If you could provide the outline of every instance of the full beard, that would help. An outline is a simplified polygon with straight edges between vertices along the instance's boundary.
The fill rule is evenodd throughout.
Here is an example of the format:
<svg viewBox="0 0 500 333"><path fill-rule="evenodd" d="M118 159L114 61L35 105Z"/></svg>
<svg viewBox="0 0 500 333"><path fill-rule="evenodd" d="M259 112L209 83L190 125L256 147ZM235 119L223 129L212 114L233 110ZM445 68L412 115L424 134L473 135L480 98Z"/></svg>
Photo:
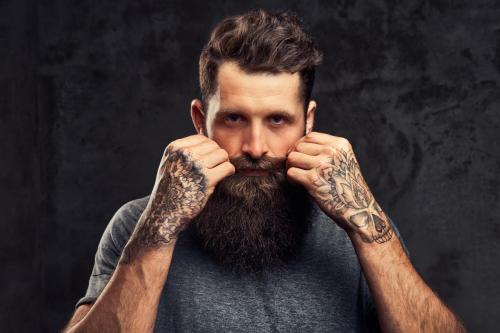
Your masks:
<svg viewBox="0 0 500 333"><path fill-rule="evenodd" d="M302 186L288 182L286 178L285 161L281 159L263 158L257 161L250 160L248 157L242 156L231 161L237 169L235 174L222 180L216 187L204 208L190 225L194 228L194 232L203 248L219 262L236 273L259 273L270 267L280 266L299 252L305 235L309 227L312 208L312 202L307 192ZM254 169L267 170L267 174L262 176L248 176L241 174L238 170L249 168Z"/></svg>

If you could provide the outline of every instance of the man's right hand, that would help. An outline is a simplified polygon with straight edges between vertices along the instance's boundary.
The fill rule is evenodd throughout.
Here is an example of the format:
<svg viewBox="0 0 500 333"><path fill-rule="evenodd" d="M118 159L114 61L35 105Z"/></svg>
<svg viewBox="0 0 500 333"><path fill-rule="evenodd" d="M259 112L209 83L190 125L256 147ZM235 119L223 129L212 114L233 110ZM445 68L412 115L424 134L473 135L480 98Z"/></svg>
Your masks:
<svg viewBox="0 0 500 333"><path fill-rule="evenodd" d="M172 260L175 241L178 235L185 227L203 208L218 183L224 178L235 173L235 168L229 161L227 152L219 147L217 143L200 134L173 141L165 150L156 177L156 181L147 206L140 217L128 242L124 248L118 265L107 285L91 308L82 304L64 332L95 332L112 331L153 332L160 296L165 283Z"/></svg>
<svg viewBox="0 0 500 333"><path fill-rule="evenodd" d="M170 243L204 207L209 197L213 192L216 185L224 178L235 173L235 168L229 161L228 153L214 141L202 135L194 135L176 140L169 144L165 150L158 170L155 183L149 202L138 223L131 239L137 241L132 247L126 248L121 262L128 262L133 252L137 252L138 248L153 247Z"/></svg>

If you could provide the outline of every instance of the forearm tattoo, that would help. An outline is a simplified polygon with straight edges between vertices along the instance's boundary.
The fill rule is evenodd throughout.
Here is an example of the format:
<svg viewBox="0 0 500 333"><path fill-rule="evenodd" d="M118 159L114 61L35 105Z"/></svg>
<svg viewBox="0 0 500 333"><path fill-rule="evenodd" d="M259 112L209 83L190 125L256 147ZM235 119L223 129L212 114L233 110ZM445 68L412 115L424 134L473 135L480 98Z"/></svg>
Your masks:
<svg viewBox="0 0 500 333"><path fill-rule="evenodd" d="M390 240L393 232L385 214L375 200L361 173L360 168L353 153L337 149L330 163L325 163L316 168L319 177L315 183L320 199L322 205L334 216L340 216L359 232L364 242L372 242L383 243Z"/></svg>
<svg viewBox="0 0 500 333"><path fill-rule="evenodd" d="M186 227L187 223L200 212L207 198L207 181L200 165L192 160L189 154L168 148L166 151L167 155L160 169L161 178L156 189L153 193L154 197L146 217L140 220L132 235L131 240L124 249L121 262L128 264L140 249L158 247L170 243Z"/></svg>

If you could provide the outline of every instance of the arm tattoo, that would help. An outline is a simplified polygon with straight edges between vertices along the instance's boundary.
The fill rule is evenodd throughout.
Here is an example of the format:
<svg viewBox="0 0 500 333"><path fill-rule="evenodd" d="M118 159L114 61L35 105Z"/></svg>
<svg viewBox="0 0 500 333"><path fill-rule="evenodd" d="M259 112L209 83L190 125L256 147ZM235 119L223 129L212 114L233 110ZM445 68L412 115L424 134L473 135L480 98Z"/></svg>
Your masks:
<svg viewBox="0 0 500 333"><path fill-rule="evenodd" d="M319 178L314 182L319 195L321 204L334 216L343 216L352 227L359 231L362 239L366 242L372 242L383 243L390 240L392 236L392 229L385 214L375 200L361 174L360 168L353 153L336 149L336 153L330 163L323 164L316 168Z"/></svg>
<svg viewBox="0 0 500 333"><path fill-rule="evenodd" d="M168 148L166 152L167 156L160 170L161 178L154 193L154 197L146 217L140 220L131 237L130 241L125 248L120 262L126 264L143 248L153 248L168 244L186 227L187 223L200 212L207 198L207 181L200 165L191 159L189 154Z"/></svg>

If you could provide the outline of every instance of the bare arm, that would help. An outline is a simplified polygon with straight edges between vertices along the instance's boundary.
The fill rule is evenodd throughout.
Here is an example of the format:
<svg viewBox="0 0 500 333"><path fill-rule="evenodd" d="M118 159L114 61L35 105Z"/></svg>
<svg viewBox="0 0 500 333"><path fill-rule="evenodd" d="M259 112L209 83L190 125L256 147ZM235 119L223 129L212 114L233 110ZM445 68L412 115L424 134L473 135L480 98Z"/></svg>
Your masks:
<svg viewBox="0 0 500 333"><path fill-rule="evenodd" d="M150 199L121 255L119 262L110 280L90 310L78 308L66 331L67 332L112 332L116 331L145 332L153 331L161 293L167 277L173 254L177 236L202 209L218 182L234 172L234 166L229 162L227 153L213 141L201 135L196 135L175 141L168 146L162 158Z"/></svg>
<svg viewBox="0 0 500 333"><path fill-rule="evenodd" d="M92 308L92 304L81 304L75 311L72 317L65 327L60 332L64 333L68 332L70 328L74 327L77 323L81 321L90 310Z"/></svg>
<svg viewBox="0 0 500 333"><path fill-rule="evenodd" d="M82 315L87 309L80 306L75 313L74 320L70 321L69 328L64 332L109 332L116 331L149 332L153 330L161 292L167 277L175 244L175 240L167 245L158 249L145 250L131 262L127 264L120 263L114 273L109 282L95 303L83 317Z"/></svg>
<svg viewBox="0 0 500 333"><path fill-rule="evenodd" d="M462 332L466 331L459 319L451 312L439 298L427 285L416 271L406 255L398 238L394 236L384 243L368 242L363 241L358 233L351 233L350 236L355 248L375 303L380 324L383 332L423 332L427 333Z"/></svg>

